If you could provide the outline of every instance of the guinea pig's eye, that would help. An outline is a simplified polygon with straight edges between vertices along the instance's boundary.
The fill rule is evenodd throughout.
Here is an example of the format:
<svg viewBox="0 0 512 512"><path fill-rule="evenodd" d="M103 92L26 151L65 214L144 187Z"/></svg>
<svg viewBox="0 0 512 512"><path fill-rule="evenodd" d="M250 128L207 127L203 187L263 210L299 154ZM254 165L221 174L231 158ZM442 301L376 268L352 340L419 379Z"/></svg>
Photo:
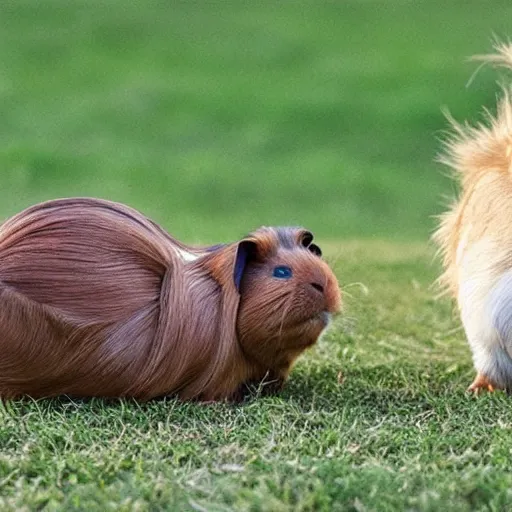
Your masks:
<svg viewBox="0 0 512 512"><path fill-rule="evenodd" d="M291 278L293 273L291 268L287 266L278 266L274 268L273 273L273 277L281 279L287 279Z"/></svg>

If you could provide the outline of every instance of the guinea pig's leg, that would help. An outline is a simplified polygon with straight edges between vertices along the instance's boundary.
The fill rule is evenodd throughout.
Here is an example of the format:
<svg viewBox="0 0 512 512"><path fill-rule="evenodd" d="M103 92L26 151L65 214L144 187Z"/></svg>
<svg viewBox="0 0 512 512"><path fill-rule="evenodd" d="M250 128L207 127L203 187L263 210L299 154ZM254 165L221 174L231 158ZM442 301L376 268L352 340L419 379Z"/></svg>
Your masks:
<svg viewBox="0 0 512 512"><path fill-rule="evenodd" d="M468 387L467 391L476 395L477 395L482 391L487 391L491 392L495 391L495 387L489 381L486 376L481 373L477 373L477 374L472 384Z"/></svg>
<svg viewBox="0 0 512 512"><path fill-rule="evenodd" d="M467 390L477 393L483 390L490 391L497 389L511 389L512 383L512 272L507 272L499 278L492 280L487 276L480 274L478 278L469 279L462 284L459 291L459 304L461 311L461 317L468 341L472 349L474 365L477 372L476 378Z"/></svg>

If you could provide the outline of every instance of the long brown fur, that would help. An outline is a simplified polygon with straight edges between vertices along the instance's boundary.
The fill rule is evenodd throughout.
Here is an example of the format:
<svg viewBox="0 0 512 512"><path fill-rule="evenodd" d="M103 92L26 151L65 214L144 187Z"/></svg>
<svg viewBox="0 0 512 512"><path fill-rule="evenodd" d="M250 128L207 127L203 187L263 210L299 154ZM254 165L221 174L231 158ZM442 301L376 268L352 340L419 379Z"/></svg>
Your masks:
<svg viewBox="0 0 512 512"><path fill-rule="evenodd" d="M310 233L300 228L262 228L238 242L214 247L193 248L178 242L160 227L136 211L124 205L95 199L76 198L51 201L28 209L4 223L0 228L0 398L11 398L26 395L41 397L67 394L76 396L133 397L144 400L173 393L184 399L198 398L204 400L237 399L244 385L270 377L282 386L296 357L316 340L327 324L326 315L340 308L340 292L334 275L318 255ZM283 282L272 277L272 268L285 263L293 269L293 279ZM242 280L238 289L234 273L244 255Z"/></svg>
<svg viewBox="0 0 512 512"><path fill-rule="evenodd" d="M499 388L512 390L512 308L510 279L512 264L512 115L511 88L505 85L494 116L486 111L486 121L475 126L461 125L452 120L453 134L446 144L446 150L440 160L453 169L461 187L460 196L442 217L439 228L434 237L443 255L444 272L439 282L457 301L462 321L472 352L477 375L469 390L474 391ZM512 69L512 45L497 43L495 55L475 57L480 61Z"/></svg>

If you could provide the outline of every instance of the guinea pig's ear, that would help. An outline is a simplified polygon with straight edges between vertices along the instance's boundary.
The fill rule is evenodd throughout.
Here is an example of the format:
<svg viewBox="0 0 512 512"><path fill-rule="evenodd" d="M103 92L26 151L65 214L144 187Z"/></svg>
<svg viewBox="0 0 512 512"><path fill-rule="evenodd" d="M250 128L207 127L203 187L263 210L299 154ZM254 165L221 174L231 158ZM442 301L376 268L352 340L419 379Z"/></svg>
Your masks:
<svg viewBox="0 0 512 512"><path fill-rule="evenodd" d="M316 255L320 257L322 256L322 251L318 245L312 243L314 236L310 231L305 230L301 230L299 234L299 241L301 245L305 247L309 250Z"/></svg>
<svg viewBox="0 0 512 512"><path fill-rule="evenodd" d="M243 240L238 243L235 259L233 274L233 278L235 287L238 292L240 292L240 287L241 281L247 265L256 254L257 250L257 245L254 241L248 240Z"/></svg>
<svg viewBox="0 0 512 512"><path fill-rule="evenodd" d="M310 245L314 237L312 233L310 231L301 229L298 234L299 242L302 246L307 247Z"/></svg>
<svg viewBox="0 0 512 512"><path fill-rule="evenodd" d="M307 248L316 255L320 257L322 256L322 252L319 246L318 245L311 243Z"/></svg>

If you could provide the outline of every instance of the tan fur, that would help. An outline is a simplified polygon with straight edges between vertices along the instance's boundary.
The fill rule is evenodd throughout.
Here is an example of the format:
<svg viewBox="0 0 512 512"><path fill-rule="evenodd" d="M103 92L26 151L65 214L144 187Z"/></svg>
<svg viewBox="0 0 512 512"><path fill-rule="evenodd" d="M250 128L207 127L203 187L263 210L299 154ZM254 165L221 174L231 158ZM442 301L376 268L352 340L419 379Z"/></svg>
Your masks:
<svg viewBox="0 0 512 512"><path fill-rule="evenodd" d="M439 160L453 169L461 183L461 195L458 201L454 202L449 211L442 216L440 227L433 237L443 252L445 271L441 281L455 295L457 291L456 262L457 247L465 228L473 221L476 231L471 234L471 239L477 239L482 235L481 230L491 230L499 237L509 237L503 231L512 230L512 225L502 222L504 214L496 215L498 209L490 207L490 200L501 200L510 189L511 183L510 174L512 170L512 106L509 89L505 88L498 104L496 117L486 111L486 123L481 123L474 127L450 119L453 130L452 137L445 143L446 151L440 156ZM476 59L512 69L512 45L496 44L497 53L493 55L474 57ZM491 190L498 195L490 194Z"/></svg>
<svg viewBox="0 0 512 512"><path fill-rule="evenodd" d="M276 381L278 387L284 382L295 359L306 347L314 343L326 325L324 312L336 312L340 306L340 293L334 274L313 250L311 233L299 228L262 228L239 242L216 247L188 248L137 211L120 204L93 199L78 198L52 201L35 206L10 219L0 227L0 398L10 398L25 395L36 397L60 395L151 398L174 393L184 399L197 398L208 400L240 398L244 386L267 377ZM272 277L272 268L283 263L293 268L294 278L284 282ZM240 289L235 286L234 269L242 250L248 251ZM312 284L323 287L321 294Z"/></svg>
<svg viewBox="0 0 512 512"><path fill-rule="evenodd" d="M509 88L505 87L498 103L496 116L486 112L486 121L475 126L462 125L452 121L453 133L440 160L451 167L455 172L461 186L460 197L442 217L439 228L434 237L443 254L444 272L440 279L441 284L457 299L463 322L473 353L476 368L480 376L477 381L509 389L512 385L512 365L511 352L507 342L508 328L503 332L502 325L508 325L508 296L503 283L512 267L512 107ZM512 45L497 44L495 55L476 57L479 60L512 69ZM493 293L499 288L499 297Z"/></svg>

